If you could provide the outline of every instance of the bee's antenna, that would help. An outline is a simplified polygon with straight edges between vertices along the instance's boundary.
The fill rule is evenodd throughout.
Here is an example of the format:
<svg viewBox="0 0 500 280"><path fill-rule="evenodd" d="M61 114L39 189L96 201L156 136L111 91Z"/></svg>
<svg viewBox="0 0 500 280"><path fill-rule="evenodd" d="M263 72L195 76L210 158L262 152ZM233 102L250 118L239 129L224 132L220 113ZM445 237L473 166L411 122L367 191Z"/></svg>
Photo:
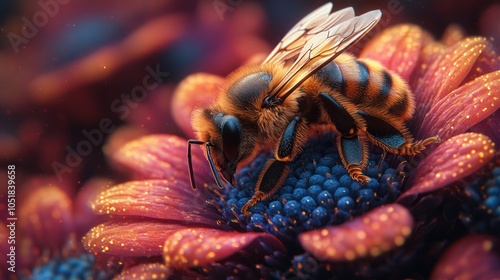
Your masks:
<svg viewBox="0 0 500 280"><path fill-rule="evenodd" d="M188 169L191 187L196 190L196 187L193 168L192 162L191 149L191 145L201 145L206 144L207 156L212 173L215 180L219 188L222 189L224 188L221 179L213 161L212 154L211 156L210 148L214 145L210 142L205 142L198 140L197 140L192 139L188 140L187 152L188 164Z"/></svg>
<svg viewBox="0 0 500 280"><path fill-rule="evenodd" d="M196 190L196 186L194 176L193 168L192 164L191 147L192 144L201 145L205 143L205 142L198 140L190 139L189 141L188 139L187 151L188 167L190 182L192 188Z"/></svg>
<svg viewBox="0 0 500 280"><path fill-rule="evenodd" d="M217 184L220 189L223 189L224 187L222 183L221 179L213 161L213 159L211 155L210 148L214 145L210 142L207 142L206 144L207 156L211 170L213 174L215 180Z"/></svg>

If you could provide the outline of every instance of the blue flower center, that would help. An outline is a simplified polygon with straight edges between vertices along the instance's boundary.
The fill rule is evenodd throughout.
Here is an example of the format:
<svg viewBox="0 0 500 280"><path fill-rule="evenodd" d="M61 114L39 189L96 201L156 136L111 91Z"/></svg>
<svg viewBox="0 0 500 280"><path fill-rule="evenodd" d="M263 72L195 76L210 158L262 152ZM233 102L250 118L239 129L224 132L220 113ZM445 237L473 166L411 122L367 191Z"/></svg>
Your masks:
<svg viewBox="0 0 500 280"><path fill-rule="evenodd" d="M102 271L98 271L94 269L94 263L95 261L93 256L89 254L84 254L76 257L60 258L55 258L41 266L34 268L32 274L33 279L103 279L107 279L111 276Z"/></svg>
<svg viewBox="0 0 500 280"><path fill-rule="evenodd" d="M463 211L461 218L463 223L474 231L485 233L500 234L500 167L495 167L472 182L467 185L465 189L469 199L463 206Z"/></svg>
<svg viewBox="0 0 500 280"><path fill-rule="evenodd" d="M249 165L242 168L235 174L235 186L229 188L223 196L225 203L221 202L223 214L230 220L237 214L240 221L246 221L246 231L262 231L278 235L294 233L295 234L329 225L340 224L364 213L378 206L394 201L400 194L400 180L395 169L389 167L388 163L382 159L380 153L370 154L368 165L364 173L372 179L366 184L356 181L351 178L342 164L334 141L335 135L329 131L320 136L311 138L304 147L302 152L294 161L289 164L290 170L284 184L274 195L258 203L249 209L252 214L249 220L240 212L242 207L252 196L261 171L266 161L272 157L270 152L261 152Z"/></svg>

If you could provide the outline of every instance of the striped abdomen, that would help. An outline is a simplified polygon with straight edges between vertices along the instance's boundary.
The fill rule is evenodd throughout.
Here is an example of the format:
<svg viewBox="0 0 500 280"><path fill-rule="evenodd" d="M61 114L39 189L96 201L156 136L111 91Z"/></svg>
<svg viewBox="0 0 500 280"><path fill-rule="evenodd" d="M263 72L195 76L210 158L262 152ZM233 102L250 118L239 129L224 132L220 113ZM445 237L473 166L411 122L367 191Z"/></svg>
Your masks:
<svg viewBox="0 0 500 280"><path fill-rule="evenodd" d="M317 72L316 76L324 83L334 90L340 93L357 105L360 110L367 108L385 114L389 114L394 117L403 121L409 119L413 114L415 105L412 94L407 84L396 74L392 73L387 70L379 63L375 61L367 59L356 59L352 56L348 54L341 54L333 61Z"/></svg>

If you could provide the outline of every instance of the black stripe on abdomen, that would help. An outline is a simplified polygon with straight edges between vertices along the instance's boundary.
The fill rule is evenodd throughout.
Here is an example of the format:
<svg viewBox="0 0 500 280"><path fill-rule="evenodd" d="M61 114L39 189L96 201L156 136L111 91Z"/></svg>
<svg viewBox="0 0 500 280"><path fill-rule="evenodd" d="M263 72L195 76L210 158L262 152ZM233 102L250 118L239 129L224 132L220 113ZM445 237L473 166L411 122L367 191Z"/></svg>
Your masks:
<svg viewBox="0 0 500 280"><path fill-rule="evenodd" d="M392 87L392 78L390 74L387 71L383 70L382 69L383 77L382 83L381 85L379 95L383 96L385 100L386 99L387 99Z"/></svg>
<svg viewBox="0 0 500 280"><path fill-rule="evenodd" d="M340 93L344 93L345 91L345 84L343 76L341 71L338 65L334 60L323 67L318 71L316 75L329 87L334 90Z"/></svg>
<svg viewBox="0 0 500 280"><path fill-rule="evenodd" d="M368 88L369 80L369 72L368 68L365 63L358 60L356 60L359 72L359 79L358 88L359 94L357 95L365 95Z"/></svg>
<svg viewBox="0 0 500 280"><path fill-rule="evenodd" d="M399 100L395 103L389 107L388 111L391 115L396 116L401 116L405 114L408 106L408 103L407 94L402 94L400 100Z"/></svg>

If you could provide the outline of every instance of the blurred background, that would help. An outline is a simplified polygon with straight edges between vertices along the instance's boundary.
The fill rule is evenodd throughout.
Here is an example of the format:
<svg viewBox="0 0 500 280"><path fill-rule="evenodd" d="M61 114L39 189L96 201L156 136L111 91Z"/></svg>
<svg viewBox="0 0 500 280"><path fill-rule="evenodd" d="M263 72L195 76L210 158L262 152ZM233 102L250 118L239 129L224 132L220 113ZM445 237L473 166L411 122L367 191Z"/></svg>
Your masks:
<svg viewBox="0 0 500 280"><path fill-rule="evenodd" d="M1 0L0 5L0 151L0 216L4 222L7 213L5 201L7 191L6 182L7 165L16 165L17 205L22 205L24 196L42 185L55 185L72 199L85 184L94 184L98 179L106 185L127 180L127 175L118 171L107 159L106 155L133 138L154 133L169 133L185 136L172 119L171 96L177 84L191 73L206 72L225 76L255 54L268 52L298 20L327 1L294 1L210 0L196 1L164 0L134 1L101 1L41 0L37 1ZM496 37L495 46L500 47L500 4L494 0L425 1L391 0L371 1L334 1L334 10L353 5L358 14L374 9L382 9L385 15L379 25L383 27L403 22L409 22L420 25L439 38L449 24L456 23L468 34Z"/></svg>

